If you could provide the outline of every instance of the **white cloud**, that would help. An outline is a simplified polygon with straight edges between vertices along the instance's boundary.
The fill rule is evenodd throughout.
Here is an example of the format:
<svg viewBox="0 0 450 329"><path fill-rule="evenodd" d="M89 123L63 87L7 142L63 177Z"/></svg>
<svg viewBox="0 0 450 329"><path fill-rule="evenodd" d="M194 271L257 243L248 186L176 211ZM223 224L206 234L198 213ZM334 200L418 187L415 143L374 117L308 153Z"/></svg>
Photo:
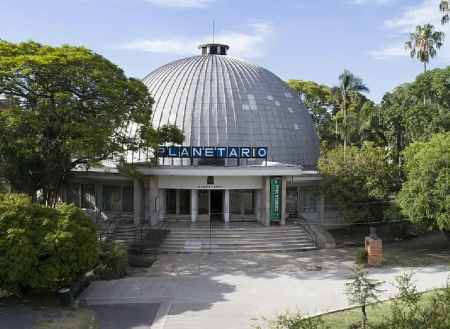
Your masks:
<svg viewBox="0 0 450 329"><path fill-rule="evenodd" d="M191 8L202 7L206 6L210 3L215 1L217 0L146 0L146 1L157 5L164 6L179 8Z"/></svg>
<svg viewBox="0 0 450 329"><path fill-rule="evenodd" d="M441 26L440 22L442 15L439 11L440 0L423 0L422 4L418 6L408 9L400 16L390 20L384 22L384 27L388 29L393 29L399 32L410 33L414 31L416 25L423 25L429 23L433 25L437 28Z"/></svg>
<svg viewBox="0 0 450 329"><path fill-rule="evenodd" d="M367 52L375 59L382 59L380 60L388 59L392 59L396 57L406 57L404 56L408 54L407 53L405 49L401 43L394 43L396 44L384 45L381 48L381 49Z"/></svg>
<svg viewBox="0 0 450 329"><path fill-rule="evenodd" d="M350 3L353 4L364 4L371 5L386 4L396 1L394 0L351 0Z"/></svg>
<svg viewBox="0 0 450 329"><path fill-rule="evenodd" d="M273 33L272 25L264 21L256 23L252 23L247 26L250 31L246 33L238 31L224 30L215 34L215 43L226 44L230 46L230 54L237 57L252 58L264 56L266 50L267 40ZM200 53L197 47L202 44L212 43L211 36L206 36L197 38L175 37L167 39L143 39L132 42L119 45L115 48L136 50L160 53L167 53L185 55L196 55Z"/></svg>
<svg viewBox="0 0 450 329"><path fill-rule="evenodd" d="M395 18L385 21L382 27L390 31L389 34L395 33L397 39L396 43L381 46L380 49L368 52L374 59L393 59L401 56L405 57L409 53L403 47L402 49L403 44L408 38L409 33L414 32L417 25L431 24L435 26L435 30L444 32L448 36L450 37L450 24L442 26L440 22L442 15L439 11L439 5L441 0L423 0L422 3L417 6L411 7L405 10L402 14ZM438 51L438 58L450 59L450 46L446 48L444 42L444 46ZM360 2L365 0L356 0Z"/></svg>

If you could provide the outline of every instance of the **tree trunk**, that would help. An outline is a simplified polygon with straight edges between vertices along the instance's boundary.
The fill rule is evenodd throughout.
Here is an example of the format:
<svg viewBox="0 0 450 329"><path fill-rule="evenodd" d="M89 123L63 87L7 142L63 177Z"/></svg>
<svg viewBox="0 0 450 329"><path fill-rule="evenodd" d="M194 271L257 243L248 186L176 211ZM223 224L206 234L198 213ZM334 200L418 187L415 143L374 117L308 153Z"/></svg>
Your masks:
<svg viewBox="0 0 450 329"><path fill-rule="evenodd" d="M346 102L344 98L343 105L344 122L343 126L344 130L344 161L346 157L346 153L347 137L347 117Z"/></svg>
<svg viewBox="0 0 450 329"><path fill-rule="evenodd" d="M446 236L450 243L450 230L448 229L443 229L442 231L444 232Z"/></svg>
<svg viewBox="0 0 450 329"><path fill-rule="evenodd" d="M365 305L363 305L361 306L362 314L362 319L363 317L362 324L362 328L366 329L364 328L366 328L366 323L367 317L365 309Z"/></svg>

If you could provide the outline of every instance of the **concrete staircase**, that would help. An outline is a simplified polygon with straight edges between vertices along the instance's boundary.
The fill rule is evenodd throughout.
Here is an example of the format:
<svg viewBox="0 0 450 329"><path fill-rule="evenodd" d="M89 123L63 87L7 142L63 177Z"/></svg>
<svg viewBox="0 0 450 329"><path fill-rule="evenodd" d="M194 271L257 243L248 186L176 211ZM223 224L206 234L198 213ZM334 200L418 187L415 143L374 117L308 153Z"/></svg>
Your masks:
<svg viewBox="0 0 450 329"><path fill-rule="evenodd" d="M207 253L211 250L212 253L255 252L275 252L298 251L317 249L309 238L307 234L302 227L296 226L288 226L290 227L235 229L220 229L211 231L211 247L210 244L210 229L201 229L171 230L163 242L158 248L158 252L169 253Z"/></svg>

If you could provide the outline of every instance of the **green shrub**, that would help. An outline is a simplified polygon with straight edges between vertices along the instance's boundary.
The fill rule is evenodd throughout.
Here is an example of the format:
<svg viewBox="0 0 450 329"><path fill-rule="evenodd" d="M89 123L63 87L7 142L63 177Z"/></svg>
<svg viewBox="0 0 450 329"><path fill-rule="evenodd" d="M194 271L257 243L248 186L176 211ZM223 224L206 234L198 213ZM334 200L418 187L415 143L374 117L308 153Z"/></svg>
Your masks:
<svg viewBox="0 0 450 329"><path fill-rule="evenodd" d="M127 249L126 245L118 242L99 242L99 248L100 264L95 268L94 273L101 279L116 279L121 278L125 276L129 273L128 256Z"/></svg>
<svg viewBox="0 0 450 329"><path fill-rule="evenodd" d="M327 323L323 316L318 316L310 317L307 315L303 317L300 311L292 313L288 310L284 313L276 313L276 320L268 320L263 317L264 325L255 327L255 329L265 329L263 328L272 329L329 329L331 328Z"/></svg>
<svg viewBox="0 0 450 329"><path fill-rule="evenodd" d="M98 261L96 227L89 216L84 215L82 211L73 205L63 205L55 209L50 207L34 204L28 196L16 194L0 194L0 288L14 293L23 293L33 289L57 289L78 279L91 269Z"/></svg>
<svg viewBox="0 0 450 329"><path fill-rule="evenodd" d="M367 264L368 260L368 251L364 248L360 248L362 249L358 249L355 254L355 263L360 265L364 265Z"/></svg>
<svg viewBox="0 0 450 329"><path fill-rule="evenodd" d="M418 293L415 283L412 279L413 272L409 272L395 278L396 282L395 285L398 290L396 297L393 301L389 315L385 317L381 326L382 328L393 329L427 328L431 329L450 328L450 317L448 316L450 311L450 285L448 281L443 288L434 290L428 298L424 298L423 294Z"/></svg>

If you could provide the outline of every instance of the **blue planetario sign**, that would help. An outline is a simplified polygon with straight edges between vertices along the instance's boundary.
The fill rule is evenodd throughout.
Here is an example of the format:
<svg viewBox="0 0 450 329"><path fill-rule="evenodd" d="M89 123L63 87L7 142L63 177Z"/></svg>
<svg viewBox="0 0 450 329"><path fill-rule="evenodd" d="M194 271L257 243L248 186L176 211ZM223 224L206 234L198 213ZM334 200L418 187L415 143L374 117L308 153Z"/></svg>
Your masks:
<svg viewBox="0 0 450 329"><path fill-rule="evenodd" d="M208 147L186 146L159 146L158 151L159 157L168 157L191 158L267 158L267 147Z"/></svg>

